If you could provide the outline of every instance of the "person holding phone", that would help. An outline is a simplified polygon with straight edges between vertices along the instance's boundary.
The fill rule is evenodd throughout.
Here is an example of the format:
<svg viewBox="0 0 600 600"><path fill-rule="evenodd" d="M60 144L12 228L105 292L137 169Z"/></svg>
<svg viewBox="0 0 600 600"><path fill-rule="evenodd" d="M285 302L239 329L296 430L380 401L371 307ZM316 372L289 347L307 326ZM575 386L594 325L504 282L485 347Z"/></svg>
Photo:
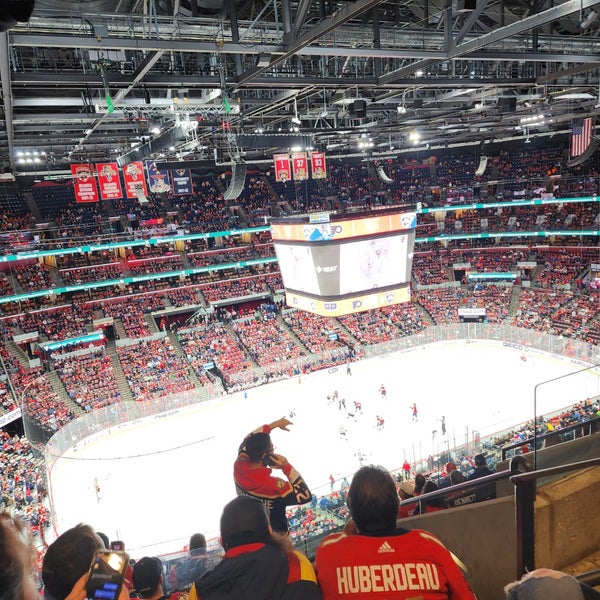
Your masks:
<svg viewBox="0 0 600 600"><path fill-rule="evenodd" d="M301 474L290 464L285 456L275 453L270 435L273 430L280 429L287 431L292 422L284 417L271 423L261 426L246 436L239 447L237 459L234 464L234 481L238 495L249 495L260 499L268 512L273 530L279 533L287 533L288 525L285 512L287 506L309 503L311 499L311 493ZM272 469L280 469L287 479L272 476Z"/></svg>

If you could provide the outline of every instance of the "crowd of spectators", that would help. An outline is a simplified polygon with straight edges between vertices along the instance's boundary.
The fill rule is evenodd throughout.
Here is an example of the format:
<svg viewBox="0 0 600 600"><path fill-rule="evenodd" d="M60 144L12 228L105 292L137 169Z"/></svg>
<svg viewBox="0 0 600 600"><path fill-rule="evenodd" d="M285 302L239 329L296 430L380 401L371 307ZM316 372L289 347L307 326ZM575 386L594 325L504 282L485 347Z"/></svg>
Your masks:
<svg viewBox="0 0 600 600"><path fill-rule="evenodd" d="M188 360L197 374L203 369L204 365L212 361L224 375L227 382L229 374L243 371L253 366L246 356L242 347L225 325L215 322L204 327L188 328L180 329L177 333L177 338Z"/></svg>
<svg viewBox="0 0 600 600"><path fill-rule="evenodd" d="M88 283L101 280L105 280L118 279L124 276L120 263L115 262L113 263L82 267L78 267L60 270L59 273L65 285L74 285Z"/></svg>
<svg viewBox="0 0 600 600"><path fill-rule="evenodd" d="M121 396L110 359L104 352L103 347L83 355L77 353L60 357L55 362L55 369L65 387L69 397L87 412L100 408L119 401Z"/></svg>
<svg viewBox="0 0 600 600"><path fill-rule="evenodd" d="M47 491L43 467L40 460L34 458L30 444L25 436L10 435L5 431L0 429L0 470L2 474L0 481L0 509L8 510L17 514L28 524L33 534L40 537L43 543L45 530L51 523L47 497Z"/></svg>
<svg viewBox="0 0 600 600"><path fill-rule="evenodd" d="M187 362L167 338L150 339L149 312L174 306L184 307L282 291L281 273L267 270L248 276L249 270L233 269L194 282L202 284L177 288L174 281L143 283L145 294L128 298L125 294L142 291L138 285L89 293L87 301L36 312L37 300L2 307L5 314L20 313L2 320L4 339L20 333L37 331L48 340L66 339L88 333L99 311L122 322L126 337L137 342L117 348L133 396L140 401L194 388L188 372L188 363L202 384L208 381L204 365L213 360L226 378L260 367L291 374L289 365L301 365L308 354L338 349L339 341L330 340L327 333L339 329L348 343L375 344L419 332L429 324L456 322L458 308L484 307L488 322L503 322L596 343L600 340L600 293L583 290L582 280L591 262L598 262L597 245L540 248L530 245L499 247L490 239L478 240L476 249L469 240L419 246L412 263L415 282L425 286L444 286L450 282L452 263L470 263L474 272L515 271L520 261L538 261L531 288L476 283L414 291L414 303L351 315L333 320L291 310L280 311L278 305L253 306L232 302L223 320L177 332ZM382 193L366 165L331 165L328 180L296 190L291 204L311 209L330 205L319 203L319 192L338 199L340 206L369 206L387 199L396 202L423 200L444 205L470 199L474 191L468 180L477 160L445 157L434 163L407 159L383 168L393 180ZM448 211L442 216L430 214L420 216L417 236L441 233L598 228L597 202ZM247 224L262 224L268 204L276 200L270 176L256 173L249 178L237 210L220 202L225 182L203 178L192 196L169 196L177 223L195 233L240 227L240 215L246 215ZM488 169L513 182L502 187L505 200L549 194L596 195L597 179L579 171L576 180L556 179L560 156L551 149L538 149L534 153L502 152L491 158ZM207 266L275 255L267 232L237 246L236 237L220 238L224 246L216 248L204 240L186 243L186 255L156 246L138 246L127 255L128 269L139 274L182 269L187 258L192 266ZM107 355L60 359L55 366L71 399L86 411L117 401L120 396ZM49 431L55 431L78 414L57 396L43 367L28 369L17 362L9 349L0 347L7 371L19 388L28 387L28 396L36 401L26 402L23 408ZM1 431L3 446L0 461L5 464L7 452L27 456L25 463L15 459L19 476L2 480L3 502L14 502L36 527L48 517L36 507L39 480L24 476L34 470L23 440L8 438ZM51 236L63 246L76 244L79 236L101 234L107 230L107 216L100 207L88 209L72 205L68 191L61 190L63 198L55 207ZM105 251L58 257L59 273L66 285L121 277L121 262ZM335 502L344 494L341 488L336 496L327 494L324 504L292 514L292 535L302 542L311 531L325 531L336 524ZM0 281L0 294L14 293L14 287L30 291L52 288L50 268L39 263L14 266ZM159 197L152 197L148 207L135 201L113 203L116 210L142 218L165 217L165 206ZM545 427L558 429L573 420L589 418L599 407L591 405L549 419ZM30 216L5 213L0 219L0 230L30 222ZM3 411L15 409L5 381L0 378ZM467 476L474 456L457 456L458 469ZM528 441L533 424L503 442ZM235 385L256 385L255 374L237 378ZM519 301L513 316L508 314L514 288ZM46 307L56 300L43 298Z"/></svg>
<svg viewBox="0 0 600 600"><path fill-rule="evenodd" d="M178 355L168 337L164 337L157 339L151 339L139 340L130 344L117 347L118 355L132 395L138 401L150 400L176 393L195 389L194 383L189 379L186 361Z"/></svg>
<svg viewBox="0 0 600 600"><path fill-rule="evenodd" d="M276 313L272 310L262 308L253 318L241 319L233 323L233 330L248 350L252 358L258 365L270 370L273 367L277 368L277 363L283 361L293 361L299 359L306 354L306 350L299 345L287 328L285 328L278 322Z"/></svg>

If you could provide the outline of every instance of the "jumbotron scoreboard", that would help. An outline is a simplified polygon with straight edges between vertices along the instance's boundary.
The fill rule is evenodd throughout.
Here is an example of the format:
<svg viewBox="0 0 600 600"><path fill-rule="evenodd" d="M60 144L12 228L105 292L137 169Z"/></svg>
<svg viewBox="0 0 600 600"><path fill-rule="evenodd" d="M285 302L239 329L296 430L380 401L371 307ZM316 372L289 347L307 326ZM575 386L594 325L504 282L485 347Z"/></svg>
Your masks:
<svg viewBox="0 0 600 600"><path fill-rule="evenodd" d="M287 305L323 316L339 316L410 301L410 282L416 222L416 212L382 209L377 212L341 214L323 212L271 220L271 233L285 289Z"/></svg>

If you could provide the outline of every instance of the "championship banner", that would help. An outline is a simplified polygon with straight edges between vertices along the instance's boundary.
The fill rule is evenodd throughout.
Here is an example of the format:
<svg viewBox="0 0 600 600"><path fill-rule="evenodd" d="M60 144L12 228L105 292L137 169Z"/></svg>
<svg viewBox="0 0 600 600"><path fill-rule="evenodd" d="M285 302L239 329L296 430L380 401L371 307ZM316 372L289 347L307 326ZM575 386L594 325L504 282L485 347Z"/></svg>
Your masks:
<svg viewBox="0 0 600 600"><path fill-rule="evenodd" d="M123 166L123 172L125 187L126 197L130 199L137 199L141 191L145 197L147 194L147 190L146 181L144 176L143 165L142 161L136 161Z"/></svg>
<svg viewBox="0 0 600 600"><path fill-rule="evenodd" d="M93 175L92 166L89 164L74 164L70 166L74 181L74 188L76 200L77 203L85 203L98 202L99 200L97 185Z"/></svg>
<svg viewBox="0 0 600 600"><path fill-rule="evenodd" d="M191 173L190 169L179 169L170 171L171 180L173 185L173 193L177 195L191 195L193 192L193 187Z"/></svg>
<svg viewBox="0 0 600 600"><path fill-rule="evenodd" d="M123 199L123 193L120 180L118 166L116 162L109 163L96 163L96 169L101 198L104 200Z"/></svg>
<svg viewBox="0 0 600 600"><path fill-rule="evenodd" d="M295 181L303 181L308 179L308 169L307 156L306 152L293 152L292 155L293 177Z"/></svg>
<svg viewBox="0 0 600 600"><path fill-rule="evenodd" d="M325 179L327 176L326 165L325 152L311 152L311 161L312 179Z"/></svg>
<svg viewBox="0 0 600 600"><path fill-rule="evenodd" d="M170 176L168 170L159 170L156 166L156 161L146 161L146 168L149 188L151 193L166 193L171 191Z"/></svg>
<svg viewBox="0 0 600 600"><path fill-rule="evenodd" d="M274 154L275 176L276 182L288 182L291 178L290 159L289 154Z"/></svg>

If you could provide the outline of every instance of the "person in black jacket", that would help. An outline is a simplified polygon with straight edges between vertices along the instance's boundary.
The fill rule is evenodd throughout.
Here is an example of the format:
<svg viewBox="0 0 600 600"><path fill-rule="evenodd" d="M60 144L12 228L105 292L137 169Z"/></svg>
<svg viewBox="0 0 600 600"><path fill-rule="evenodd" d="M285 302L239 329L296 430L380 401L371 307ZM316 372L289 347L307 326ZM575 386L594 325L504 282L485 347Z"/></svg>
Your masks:
<svg viewBox="0 0 600 600"><path fill-rule="evenodd" d="M288 537L273 534L267 513L261 501L254 497L242 495L229 502L224 508L220 523L222 545L226 553L221 562L195 582L190 591L189 600L321 600L321 592L317 584L315 572L307 557L292 548Z"/></svg>

